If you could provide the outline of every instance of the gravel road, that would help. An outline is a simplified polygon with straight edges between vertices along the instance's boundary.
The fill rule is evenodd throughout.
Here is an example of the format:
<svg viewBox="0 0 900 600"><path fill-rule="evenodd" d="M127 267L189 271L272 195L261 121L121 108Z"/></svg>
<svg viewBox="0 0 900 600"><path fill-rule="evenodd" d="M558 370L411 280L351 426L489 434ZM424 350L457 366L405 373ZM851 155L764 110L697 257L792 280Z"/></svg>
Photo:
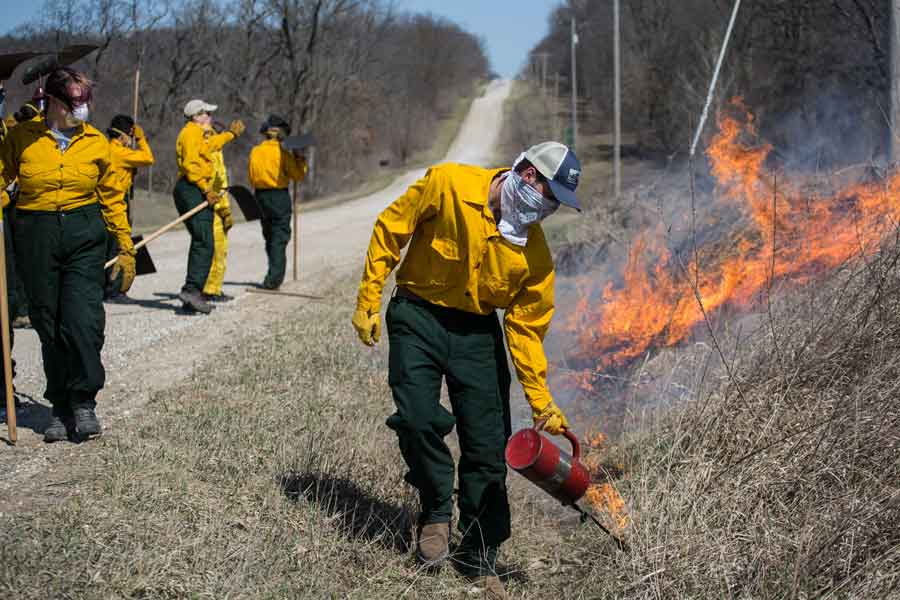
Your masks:
<svg viewBox="0 0 900 600"><path fill-rule="evenodd" d="M267 295L247 292L247 286L261 281L266 265L259 223L241 223L232 228L224 291L237 299L218 307L210 317L182 313L176 296L184 280L189 237L183 228L168 234L150 246L159 273L138 278L130 293L134 303L123 305L107 305L106 340L103 355L108 381L98 400L98 413L109 434L145 404L151 393L190 376L202 361L239 337L261 331L300 302L314 301L295 297ZM356 200L300 215L300 282L285 284L281 290L294 293L316 295L338 279L360 271L374 220L378 213L424 173L424 168L404 174L383 190ZM17 447L0 446L0 511L14 509L18 502L9 495L14 490L20 499L24 488L35 486L45 472L51 480L57 477L66 452L90 450L90 444L43 444L41 431L50 411L42 397L44 381L37 335L31 330L17 330L14 356L18 363L17 392L33 400L18 410L19 440ZM492 159L502 120L502 106L511 89L508 81L494 81L481 98L475 100L445 160L487 165ZM6 439L6 425L0 425L0 437Z"/></svg>

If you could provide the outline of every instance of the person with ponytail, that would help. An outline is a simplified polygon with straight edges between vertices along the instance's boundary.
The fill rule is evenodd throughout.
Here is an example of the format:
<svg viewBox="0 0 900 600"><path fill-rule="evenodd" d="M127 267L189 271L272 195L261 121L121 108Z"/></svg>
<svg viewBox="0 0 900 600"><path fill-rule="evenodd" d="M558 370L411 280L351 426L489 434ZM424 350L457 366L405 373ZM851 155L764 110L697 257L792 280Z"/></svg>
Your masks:
<svg viewBox="0 0 900 600"><path fill-rule="evenodd" d="M122 195L126 205L126 212L129 225L132 226L131 206L133 195L133 181L138 168L154 165L154 156L141 127L135 123L131 116L120 114L113 117L107 131L110 142L110 153L113 185ZM108 277L106 286L105 299L112 302L128 302L127 293L121 291L119 280ZM110 235L107 248L108 259L118 255L118 245L115 236Z"/></svg>
<svg viewBox="0 0 900 600"><path fill-rule="evenodd" d="M282 118L271 114L262 125L260 131L265 140L252 149L249 160L249 180L255 191L256 198L261 212L261 223L268 263L267 273L261 285L265 289L277 290L284 281L286 267L286 248L291 236L292 201L288 188L290 181L302 181L309 170L305 158L284 149L281 144L291 131L290 125Z"/></svg>

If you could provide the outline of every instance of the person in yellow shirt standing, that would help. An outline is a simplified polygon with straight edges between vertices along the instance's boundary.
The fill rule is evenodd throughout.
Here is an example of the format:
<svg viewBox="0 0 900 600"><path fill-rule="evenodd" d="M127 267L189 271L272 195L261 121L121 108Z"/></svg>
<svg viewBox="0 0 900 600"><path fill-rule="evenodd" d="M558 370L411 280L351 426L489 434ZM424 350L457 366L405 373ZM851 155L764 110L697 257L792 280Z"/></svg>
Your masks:
<svg viewBox="0 0 900 600"><path fill-rule="evenodd" d="M183 110L187 122L179 134L176 144L177 162L180 176L173 192L176 207L181 215L206 202L208 207L189 219L186 223L191 239L185 283L178 296L186 309L207 314L212 311L212 306L203 299L202 292L210 272L215 248L213 234L213 208L222 198L213 188L214 166L213 153L242 134L245 127L240 120L232 121L227 132L214 136L209 135L212 119L211 115L218 107L196 99L188 102Z"/></svg>
<svg viewBox="0 0 900 600"><path fill-rule="evenodd" d="M44 432L45 442L60 441L73 434L85 438L102 432L95 411L97 393L104 386L105 374L101 359L105 322L103 295L107 232L114 235L120 247L117 267L122 273L122 291L127 291L135 276L135 256L123 198L113 185L109 143L102 133L88 123L93 84L82 74L68 68L60 68L48 75L45 85L47 104L45 119L22 122L10 131L0 148L0 186L19 179L14 234L29 302L30 319L40 338L46 381L45 397L53 404L52 418Z"/></svg>
<svg viewBox="0 0 900 600"><path fill-rule="evenodd" d="M260 131L267 138L251 150L248 167L250 184L254 188L261 215L261 223L268 263L267 273L261 285L266 289L278 289L283 282L286 270L286 248L291 236L292 200L288 188L291 181L303 181L308 171L307 161L303 157L285 150L280 144L290 133L290 126L284 119L276 115L270 115L262 125Z"/></svg>
<svg viewBox="0 0 900 600"><path fill-rule="evenodd" d="M132 226L131 209L134 177L138 168L154 165L154 156L141 127L128 115L120 114L113 117L107 132L110 142L110 151L113 185L122 194L125 201L129 225ZM108 278L106 300L114 302L124 302L128 300L126 293L120 291L120 282ZM106 255L110 258L118 253L118 247L115 238L110 236Z"/></svg>
<svg viewBox="0 0 900 600"><path fill-rule="evenodd" d="M510 517L505 480L504 446L511 433L509 397L510 379L503 343L503 332L518 376L530 404L535 424L556 436L569 427L565 417L553 400L546 381L547 362L542 345L554 310L554 265L540 222L563 204L581 210L574 194L582 168L574 154L564 145L549 141L529 148L510 169L488 169L456 164L437 165L382 212L374 225L352 322L364 344L373 345L379 340L381 297L386 278L400 260L402 249L410 244L396 277L397 287L385 314L390 341L388 378L397 410L386 422L396 433L408 470L406 480L419 490L421 504L417 556L427 567L437 568L448 556L455 464L443 439L456 425L460 448L458 509L462 540L455 558L465 573L479 579L489 598L508 597L494 570L498 547L510 536ZM452 414L440 405L442 379L447 383ZM503 331L494 310L504 309Z"/></svg>

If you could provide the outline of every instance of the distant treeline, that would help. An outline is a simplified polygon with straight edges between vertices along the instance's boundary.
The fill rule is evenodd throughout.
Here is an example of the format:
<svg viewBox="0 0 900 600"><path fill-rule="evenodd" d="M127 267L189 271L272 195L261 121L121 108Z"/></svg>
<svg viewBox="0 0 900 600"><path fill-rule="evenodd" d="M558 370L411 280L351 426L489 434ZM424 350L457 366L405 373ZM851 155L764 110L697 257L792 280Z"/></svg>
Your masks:
<svg viewBox="0 0 900 600"><path fill-rule="evenodd" d="M889 0L825 0L814 2L775 0L743 1L720 80L715 110L734 96L743 96L748 107L758 115L763 135L780 150L811 165L862 160L883 154L888 139L889 75ZM700 114L734 0L621 0L624 129L637 135L639 144L648 151L684 154ZM580 42L577 48L578 92L587 99L594 129L611 130L613 105L613 2L570 0L557 8L551 19L551 33L532 50L533 72L540 75L544 52L548 52L548 73L570 74L570 18L576 17ZM570 90L567 78L562 90Z"/></svg>
<svg viewBox="0 0 900 600"><path fill-rule="evenodd" d="M296 131L313 131L319 143L315 152L315 177L306 194L344 189L364 179L382 161L401 165L415 152L431 145L436 124L488 73L488 62L479 40L453 23L430 16L397 14L379 0L164 0L155 3L132 0L47 0L39 21L20 28L0 41L0 50L60 48L70 43L95 42L102 47L79 64L97 83L92 123L104 130L114 113L132 114L134 72L140 67L139 121L144 127L158 159L153 173L155 190L170 189L176 176L174 149L176 137L183 123L182 108L187 100L198 97L220 106L218 118L226 122L233 118L245 119L249 133L226 151L226 158L235 180L244 181L248 149L259 140L258 125L272 111L289 119ZM29 98L32 91L21 85L21 69L7 87L11 90L10 110Z"/></svg>

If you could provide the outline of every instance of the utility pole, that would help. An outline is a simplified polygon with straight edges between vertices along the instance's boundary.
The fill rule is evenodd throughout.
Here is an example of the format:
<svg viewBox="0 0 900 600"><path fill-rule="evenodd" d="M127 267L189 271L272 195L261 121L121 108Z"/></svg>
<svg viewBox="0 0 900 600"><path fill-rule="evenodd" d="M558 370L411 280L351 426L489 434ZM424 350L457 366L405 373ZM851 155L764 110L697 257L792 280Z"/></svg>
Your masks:
<svg viewBox="0 0 900 600"><path fill-rule="evenodd" d="M560 135L560 128L559 115L560 111L559 100L560 96L559 91L561 77L559 73L554 73L554 85L553 108L554 113L553 122L553 134L551 137L555 139Z"/></svg>
<svg viewBox="0 0 900 600"><path fill-rule="evenodd" d="M621 66L620 43L620 0L614 0L613 8L614 12L614 116L614 195L617 200L621 194Z"/></svg>
<svg viewBox="0 0 900 600"><path fill-rule="evenodd" d="M547 92L547 87L546 83L547 77L547 71L549 52L540 52L534 54L541 59L541 86L542 94L546 96Z"/></svg>
<svg viewBox="0 0 900 600"><path fill-rule="evenodd" d="M889 161L892 165L900 159L900 144L898 138L900 131L900 0L891 0L890 17L890 103L889 142Z"/></svg>
<svg viewBox="0 0 900 600"><path fill-rule="evenodd" d="M572 131L572 149L577 150L578 132L577 99L576 51L576 47L578 43L578 37L576 29L576 20L574 16L571 19L571 85ZM900 2L900 0L895 1Z"/></svg>

